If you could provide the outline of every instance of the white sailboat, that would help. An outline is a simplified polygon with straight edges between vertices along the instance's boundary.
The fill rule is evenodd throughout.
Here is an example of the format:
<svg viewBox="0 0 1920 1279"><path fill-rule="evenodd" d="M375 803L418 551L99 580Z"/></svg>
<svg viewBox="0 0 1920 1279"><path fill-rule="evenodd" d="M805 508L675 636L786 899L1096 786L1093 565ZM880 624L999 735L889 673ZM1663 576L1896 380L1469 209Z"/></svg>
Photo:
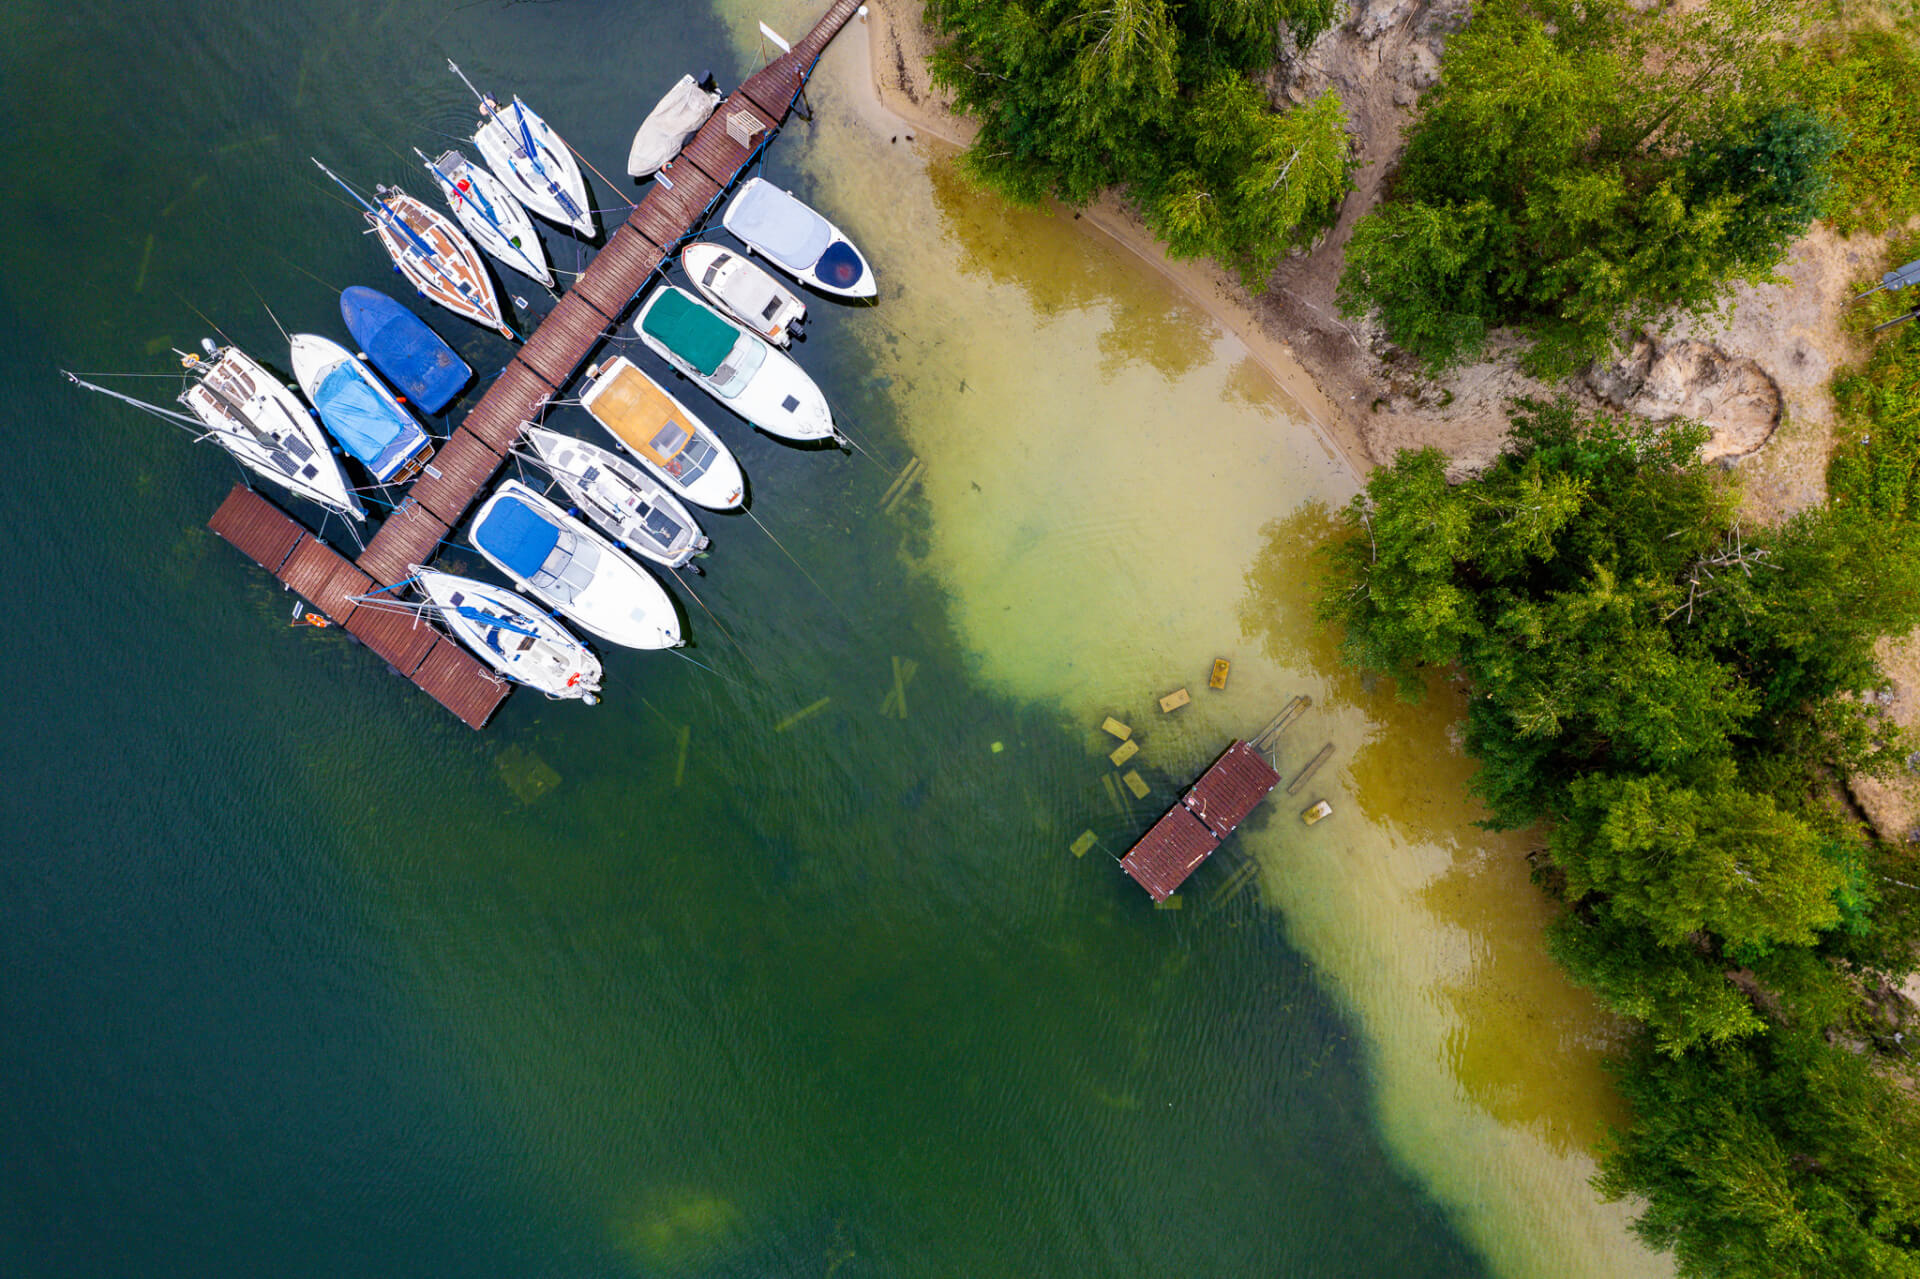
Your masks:
<svg viewBox="0 0 1920 1279"><path fill-rule="evenodd" d="M831 441L844 445L846 441L836 429L825 396L793 359L774 350L768 342L675 286L662 285L646 300L633 327L646 345L748 422L776 437L797 442Z"/></svg>
<svg viewBox="0 0 1920 1279"><path fill-rule="evenodd" d="M579 511L616 540L616 545L669 568L681 568L710 543L690 514L662 483L611 451L566 434L539 427L528 428L524 436L540 463L550 472Z"/></svg>
<svg viewBox="0 0 1920 1279"><path fill-rule="evenodd" d="M594 220L583 177L569 147L549 125L516 95L509 106L501 106L493 97L477 90L450 59L448 66L473 90L480 103L481 121L473 139L488 167L528 209L563 225L568 225L589 241L595 234Z"/></svg>
<svg viewBox="0 0 1920 1279"><path fill-rule="evenodd" d="M597 703L602 673L601 663L585 645L533 603L505 588L450 573L415 567L414 580L448 629L480 658L505 677L558 699L579 699L590 705Z"/></svg>
<svg viewBox="0 0 1920 1279"><path fill-rule="evenodd" d="M508 478L486 499L473 521L469 537L480 554L523 589L563 613L593 635L619 646L647 649L678 647L683 643L676 609L661 585L599 535L522 482Z"/></svg>
<svg viewBox="0 0 1920 1279"><path fill-rule="evenodd" d="M352 491L319 421L298 397L236 346L217 348L210 341L202 343L209 357L185 356L191 383L178 399L207 429L208 436L257 474L336 513L364 522L364 510Z"/></svg>
<svg viewBox="0 0 1920 1279"><path fill-rule="evenodd" d="M524 207L489 169L471 163L458 149L449 149L433 160L415 148L460 224L484 251L501 263L551 289L553 278L546 252Z"/></svg>

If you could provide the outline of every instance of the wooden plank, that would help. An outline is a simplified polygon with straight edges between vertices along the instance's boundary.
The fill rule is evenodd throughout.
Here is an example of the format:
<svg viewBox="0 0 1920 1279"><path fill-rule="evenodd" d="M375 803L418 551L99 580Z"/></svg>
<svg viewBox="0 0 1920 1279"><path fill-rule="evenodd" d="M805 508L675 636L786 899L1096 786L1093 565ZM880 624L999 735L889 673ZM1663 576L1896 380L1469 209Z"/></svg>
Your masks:
<svg viewBox="0 0 1920 1279"><path fill-rule="evenodd" d="M402 675L411 677L439 638L439 632L419 613L414 610L384 607L375 604L356 607L345 628Z"/></svg>
<svg viewBox="0 0 1920 1279"><path fill-rule="evenodd" d="M368 575L318 539L308 536L296 545L277 575L289 588L312 603L334 622L344 624L350 619L355 607L353 599L371 589L373 582Z"/></svg>
<svg viewBox="0 0 1920 1279"><path fill-rule="evenodd" d="M1297 775L1289 784L1286 790L1287 794L1292 795L1309 779L1314 775L1335 749L1332 743L1327 743Z"/></svg>
<svg viewBox="0 0 1920 1279"><path fill-rule="evenodd" d="M300 524L244 483L237 483L209 521L208 527L272 573L277 574L294 548L307 533Z"/></svg>
<svg viewBox="0 0 1920 1279"><path fill-rule="evenodd" d="M1151 828L1121 861L1122 869L1144 887L1157 902L1167 901L1185 880L1218 847L1219 839L1184 806L1176 805Z"/></svg>
<svg viewBox="0 0 1920 1279"><path fill-rule="evenodd" d="M463 421L462 425L503 456L518 443L523 426L537 418L553 391L537 374L516 359L511 361Z"/></svg>
<svg viewBox="0 0 1920 1279"><path fill-rule="evenodd" d="M503 461L502 456L462 426L443 445L425 474L408 492L411 499L423 506L445 526L456 524Z"/></svg>
<svg viewBox="0 0 1920 1279"><path fill-rule="evenodd" d="M1279 777L1263 758L1244 741L1235 741L1187 793L1182 802L1223 839L1239 825L1278 783Z"/></svg>
<svg viewBox="0 0 1920 1279"><path fill-rule="evenodd" d="M683 150L679 159L693 163L700 171L723 187L729 185L758 148L766 142L777 127L776 119L744 97L737 94L728 98L701 128ZM728 117L740 113L750 114L761 132L752 143L743 145L728 130ZM670 177L678 181L670 169Z"/></svg>
<svg viewBox="0 0 1920 1279"><path fill-rule="evenodd" d="M635 210L630 220L650 241L672 250L698 222L722 191L721 185L696 169L682 168L673 177L674 186L670 189L656 184Z"/></svg>
<svg viewBox="0 0 1920 1279"><path fill-rule="evenodd" d="M391 585L407 579L413 566L429 564L437 553L441 541L448 536L449 526L421 504L409 497L390 516L359 558L359 567L383 585Z"/></svg>
<svg viewBox="0 0 1920 1279"><path fill-rule="evenodd" d="M536 373L556 391L565 387L590 350L599 343L609 323L607 317L582 298L569 291L543 320L522 346L516 358Z"/></svg>
<svg viewBox="0 0 1920 1279"><path fill-rule="evenodd" d="M623 224L612 235L571 290L569 296L582 298L610 321L617 321L648 282L654 270L664 259L664 254L655 244L630 224Z"/></svg>
<svg viewBox="0 0 1920 1279"><path fill-rule="evenodd" d="M417 686L475 730L481 728L510 690L510 685L485 667L448 637L440 636L411 676Z"/></svg>

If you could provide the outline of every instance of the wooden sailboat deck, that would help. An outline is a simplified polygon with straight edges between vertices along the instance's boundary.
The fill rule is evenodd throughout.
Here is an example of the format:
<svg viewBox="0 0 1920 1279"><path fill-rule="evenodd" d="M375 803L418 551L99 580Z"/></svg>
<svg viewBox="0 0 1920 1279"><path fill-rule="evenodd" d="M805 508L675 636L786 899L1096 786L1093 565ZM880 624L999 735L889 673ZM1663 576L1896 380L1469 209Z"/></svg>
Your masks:
<svg viewBox="0 0 1920 1279"><path fill-rule="evenodd" d="M379 610L355 609L351 596L404 581L414 565L428 564L550 399L571 381L594 348L610 332L672 252L704 223L714 206L785 121L826 45L858 10L861 0L837 0L812 30L788 51L747 78L690 140L555 307L534 330L443 445L424 474L354 562L336 553L257 493L237 485L209 525L356 636L470 726L481 727L508 689L448 637L414 655L415 641L402 642L385 622L353 623L359 613L397 616Z"/></svg>

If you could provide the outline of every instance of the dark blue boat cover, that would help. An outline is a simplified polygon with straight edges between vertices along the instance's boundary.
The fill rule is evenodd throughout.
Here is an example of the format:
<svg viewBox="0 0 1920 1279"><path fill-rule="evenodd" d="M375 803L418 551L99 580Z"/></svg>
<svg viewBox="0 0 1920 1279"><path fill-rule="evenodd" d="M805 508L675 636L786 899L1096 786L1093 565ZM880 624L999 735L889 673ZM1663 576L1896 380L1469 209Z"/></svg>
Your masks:
<svg viewBox="0 0 1920 1279"><path fill-rule="evenodd" d="M377 481L386 482L426 443L426 434L404 410L396 407L367 382L371 374L345 359L328 371L312 397L324 425L354 457L364 463Z"/></svg>
<svg viewBox="0 0 1920 1279"><path fill-rule="evenodd" d="M507 495L495 502L472 532L475 544L497 560L514 576L521 579L531 578L541 567L558 542L559 529L541 513L516 497Z"/></svg>
<svg viewBox="0 0 1920 1279"><path fill-rule="evenodd" d="M815 266L815 273L822 282L841 289L852 289L864 273L864 266L859 256L845 240L836 240L823 252Z"/></svg>
<svg viewBox="0 0 1920 1279"><path fill-rule="evenodd" d="M430 414L441 411L472 378L472 370L430 327L403 306L376 290L354 285L341 293L341 312L348 330L376 368L423 412Z"/></svg>

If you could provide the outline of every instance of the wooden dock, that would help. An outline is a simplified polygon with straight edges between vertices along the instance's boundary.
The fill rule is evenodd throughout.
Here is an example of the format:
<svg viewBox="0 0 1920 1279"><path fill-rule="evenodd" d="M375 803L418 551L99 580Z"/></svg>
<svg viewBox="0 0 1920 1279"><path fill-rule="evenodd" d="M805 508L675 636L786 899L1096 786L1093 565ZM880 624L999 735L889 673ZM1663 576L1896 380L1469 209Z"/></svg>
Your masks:
<svg viewBox="0 0 1920 1279"><path fill-rule="evenodd" d="M858 10L861 0L837 0L813 29L787 52L747 78L706 122L589 263L581 277L531 334L450 436L397 509L387 518L354 563L332 551L270 502L240 485L210 521L213 528L355 635L354 616L368 614L361 628L383 635L385 611L353 608L350 596L406 580L414 565L428 564L550 399L571 381L594 348L613 330L662 264L700 228L741 172L771 140L797 100L826 45ZM365 642L464 721L478 729L506 693L502 683L486 705L461 671L440 653L443 647L464 658L449 638L408 667L369 640ZM405 660L412 651L381 639ZM492 681L492 676L468 656L464 659Z"/></svg>
<svg viewBox="0 0 1920 1279"><path fill-rule="evenodd" d="M1150 893L1156 902L1165 902L1257 806L1281 780L1265 758L1246 741L1236 740L1192 787L1121 859L1121 867Z"/></svg>

